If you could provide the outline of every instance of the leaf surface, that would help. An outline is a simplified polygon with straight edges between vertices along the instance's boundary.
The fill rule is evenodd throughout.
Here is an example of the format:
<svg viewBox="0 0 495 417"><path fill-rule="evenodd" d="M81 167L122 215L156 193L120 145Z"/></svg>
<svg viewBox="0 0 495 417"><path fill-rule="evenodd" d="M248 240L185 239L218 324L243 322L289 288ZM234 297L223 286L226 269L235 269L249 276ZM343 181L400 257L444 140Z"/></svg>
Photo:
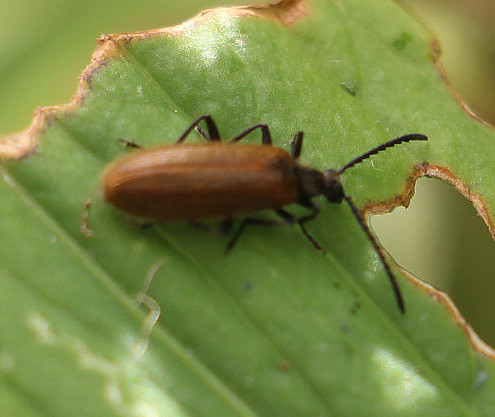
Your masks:
<svg viewBox="0 0 495 417"><path fill-rule="evenodd" d="M1 337L0 346L1 403L23 415L188 416L491 416L495 413L493 361L474 348L461 324L413 280L407 280L395 267L406 302L407 314L400 314L384 270L347 206L333 206L318 198L323 213L307 227L326 251L325 256L314 250L297 228L249 228L230 255L224 256L225 240L180 223L140 230L100 198L100 176L107 164L128 152L117 138L135 139L141 146L172 144L197 116L211 113L226 139L257 123L268 123L276 145L288 150L295 131L306 131L302 161L319 169L338 168L356 156L385 141L407 133L426 133L430 142L405 144L384 152L344 173L345 190L362 207L403 199L416 175L441 175L476 197L489 223L495 197L493 181L493 130L467 116L441 79L432 62L429 33L393 2L313 0L308 4L291 0L266 10L253 8L218 9L174 29L103 37L71 106L41 110L30 131L9 138L0 150L6 155L16 143L37 139L36 149L23 160L4 164L0 192ZM145 288L149 306L160 305L162 316L153 329L149 309L135 301ZM89 239L79 230L87 200L93 201L88 220L95 237ZM303 213L298 207L289 206L288 211ZM255 134L246 140L258 144ZM269 211L258 216L272 218Z"/></svg>

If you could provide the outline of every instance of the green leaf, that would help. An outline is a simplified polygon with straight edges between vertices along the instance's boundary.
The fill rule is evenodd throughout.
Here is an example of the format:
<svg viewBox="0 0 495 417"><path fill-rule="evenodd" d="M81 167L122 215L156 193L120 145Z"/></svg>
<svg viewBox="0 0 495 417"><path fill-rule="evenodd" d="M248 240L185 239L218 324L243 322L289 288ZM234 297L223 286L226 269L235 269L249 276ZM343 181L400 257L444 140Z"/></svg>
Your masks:
<svg viewBox="0 0 495 417"><path fill-rule="evenodd" d="M276 146L287 149L295 132L303 129L306 135L302 160L319 169L338 168L361 153L396 136L415 132L429 135L429 143L410 143L388 150L344 173L344 187L360 207L375 207L381 201L401 201L417 175L438 175L454 182L479 203L489 221L494 203L492 130L468 117L443 83L432 62L428 32L392 2L314 0L308 3L289 1L269 9L218 9L176 29L104 37L83 77L73 105L40 111L30 131L7 139L0 151L5 155L37 140L37 146L24 160L4 164L0 192L0 272L2 287L0 294L0 406L12 415L101 416L492 416L495 411L492 352L468 337L469 329L451 313L447 300L396 271L406 302L407 314L400 313L381 263L347 207L330 205L318 197L323 213L307 227L326 251L325 256L315 250L297 228L249 228L230 255L224 255L226 240L178 223L142 230L101 200L100 175L108 163L129 152L116 139L134 139L142 146L170 143L200 114L212 114L226 139L257 123L269 123ZM88 218L94 237L89 239L80 230L87 200L93 201ZM153 328L157 304L163 315ZM258 216L272 218L269 211Z"/></svg>

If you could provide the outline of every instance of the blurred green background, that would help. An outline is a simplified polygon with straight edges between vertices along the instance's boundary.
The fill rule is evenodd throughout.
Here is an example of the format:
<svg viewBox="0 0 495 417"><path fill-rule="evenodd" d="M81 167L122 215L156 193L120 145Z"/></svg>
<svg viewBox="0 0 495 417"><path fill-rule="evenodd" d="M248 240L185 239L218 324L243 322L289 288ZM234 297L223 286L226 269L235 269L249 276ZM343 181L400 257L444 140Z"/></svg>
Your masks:
<svg viewBox="0 0 495 417"><path fill-rule="evenodd" d="M242 0L105 0L16 0L0 0L0 134L6 134L28 127L35 107L68 102L75 91L79 74L88 63L92 52L96 46L95 38L101 34L136 31L177 24L194 15L202 9L225 5L243 4ZM466 318L485 341L495 346L495 304L492 300L495 290L495 245L483 223L471 205L449 185L433 179L420 179L417 185L415 197L407 210L400 208L387 215L373 217L372 224L384 246L400 264L417 276L448 292L455 301ZM474 111L495 125L495 0L402 0L401 2L429 26L441 43L443 53L442 60L453 86ZM261 4L267 1L248 1Z"/></svg>

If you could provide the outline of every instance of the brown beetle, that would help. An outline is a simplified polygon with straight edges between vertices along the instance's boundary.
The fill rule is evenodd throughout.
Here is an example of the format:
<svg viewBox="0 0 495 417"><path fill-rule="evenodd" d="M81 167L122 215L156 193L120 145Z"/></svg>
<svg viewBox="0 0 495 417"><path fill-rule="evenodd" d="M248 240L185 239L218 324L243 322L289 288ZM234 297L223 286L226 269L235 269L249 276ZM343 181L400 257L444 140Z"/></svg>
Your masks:
<svg viewBox="0 0 495 417"><path fill-rule="evenodd" d="M291 144L291 154L273 146L268 126L263 124L256 125L242 132L228 142L221 142L219 131L211 116L205 115L195 120L186 130L174 145L141 150L122 158L108 168L103 177L104 199L123 212L146 219L154 223L162 223L172 221L188 221L203 228L209 227L198 222L204 219L217 217L224 218L220 230L223 235L232 229L233 217L264 209L273 209L284 221L278 221L248 217L244 219L227 245L227 250L231 249L248 225L283 225L298 224L305 235L317 249L322 249L305 228L305 223L315 218L319 212L319 208L312 198L323 194L330 203L340 203L345 200L379 256L390 279L400 310L405 311L402 295L381 248L351 198L345 194L339 176L348 169L374 154L400 143L419 140L424 141L428 138L420 134L409 134L387 142L354 159L338 170L330 169L322 171L303 166L298 161L302 148L303 132L298 132ZM281 207L291 203L297 203L311 210L309 214L296 218ZM235 144L256 129L261 129L263 146L251 144ZM181 144L195 127L208 142L200 144ZM207 126L208 136L198 127L203 120ZM140 147L131 141L127 143L134 147Z"/></svg>

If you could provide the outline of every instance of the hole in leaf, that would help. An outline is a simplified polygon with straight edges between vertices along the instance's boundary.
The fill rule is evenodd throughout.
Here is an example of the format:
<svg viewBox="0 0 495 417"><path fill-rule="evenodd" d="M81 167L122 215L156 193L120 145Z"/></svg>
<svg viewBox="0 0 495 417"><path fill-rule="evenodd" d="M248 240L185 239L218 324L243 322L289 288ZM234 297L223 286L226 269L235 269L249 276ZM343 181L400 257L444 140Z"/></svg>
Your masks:
<svg viewBox="0 0 495 417"><path fill-rule="evenodd" d="M392 213L373 217L371 223L382 244L400 265L421 279L448 293L469 323L488 344L495 345L495 329L493 325L495 314L495 304L492 299L495 292L495 245L483 221L477 214L471 203L467 200L452 186L440 180L423 178L417 181L415 195L408 209L398 208Z"/></svg>

